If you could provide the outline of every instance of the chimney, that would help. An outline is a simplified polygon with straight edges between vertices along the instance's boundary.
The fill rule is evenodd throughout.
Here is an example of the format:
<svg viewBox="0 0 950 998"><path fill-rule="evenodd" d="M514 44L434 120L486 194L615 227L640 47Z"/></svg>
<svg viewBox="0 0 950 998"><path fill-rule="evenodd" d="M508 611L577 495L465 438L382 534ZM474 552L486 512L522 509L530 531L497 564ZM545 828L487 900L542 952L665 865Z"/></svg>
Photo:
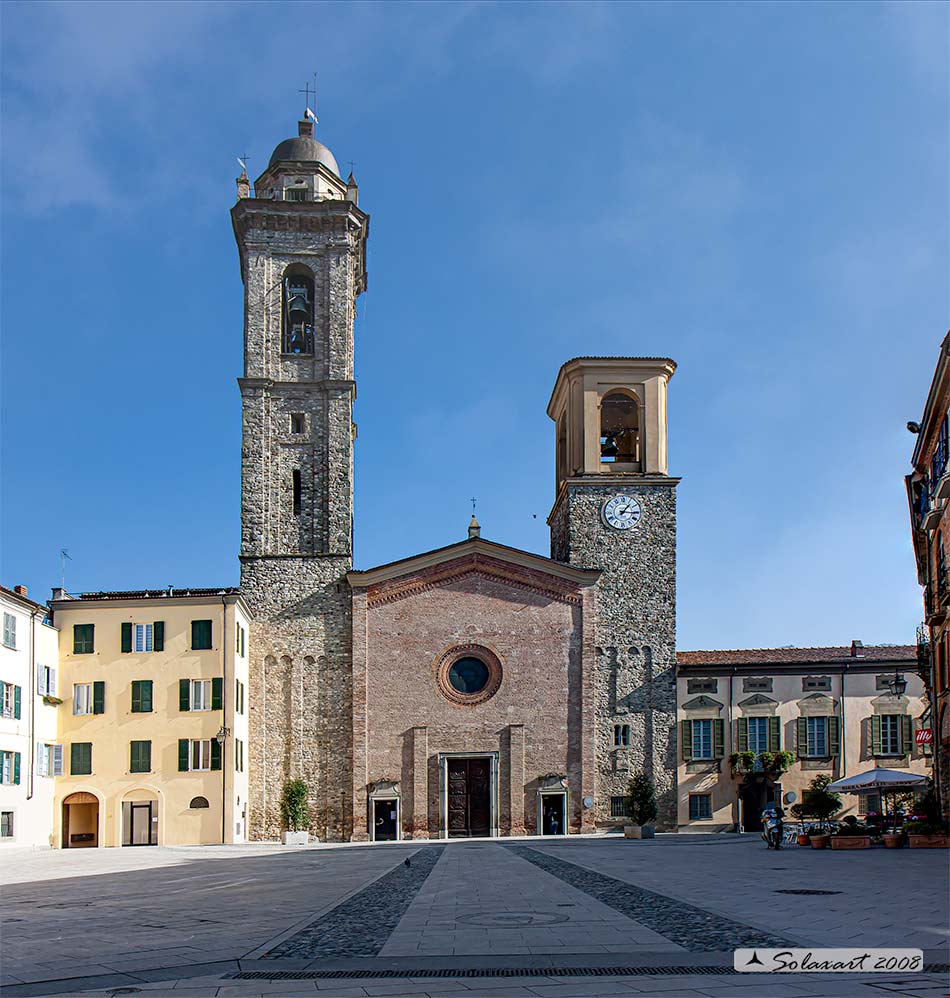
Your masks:
<svg viewBox="0 0 950 998"><path fill-rule="evenodd" d="M65 599L66 597L66 590L63 588L52 588L52 599L53 601Z"/></svg>
<svg viewBox="0 0 950 998"><path fill-rule="evenodd" d="M15 585L14 588L14 592L18 595L22 597L27 597L28 593L27 587L22 585Z"/></svg>
<svg viewBox="0 0 950 998"><path fill-rule="evenodd" d="M860 658L864 657L863 643L859 640L852 640L850 654L852 658Z"/></svg>

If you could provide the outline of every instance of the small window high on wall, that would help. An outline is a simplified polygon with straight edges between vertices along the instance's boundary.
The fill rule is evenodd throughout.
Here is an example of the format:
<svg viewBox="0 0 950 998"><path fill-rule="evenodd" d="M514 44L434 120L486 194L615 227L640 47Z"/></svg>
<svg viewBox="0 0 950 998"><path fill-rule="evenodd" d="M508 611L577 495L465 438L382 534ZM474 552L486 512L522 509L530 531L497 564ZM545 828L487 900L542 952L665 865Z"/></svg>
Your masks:
<svg viewBox="0 0 950 998"><path fill-rule="evenodd" d="M297 272L294 268L289 268L284 277L282 296L282 351L286 354L312 354L314 350L313 324L314 320L314 284L312 278L306 273Z"/></svg>
<svg viewBox="0 0 950 998"><path fill-rule="evenodd" d="M604 397L601 404L601 430L600 434L601 456L601 463L630 465L640 461L640 441L638 411L638 404L636 400L621 392L613 392Z"/></svg>

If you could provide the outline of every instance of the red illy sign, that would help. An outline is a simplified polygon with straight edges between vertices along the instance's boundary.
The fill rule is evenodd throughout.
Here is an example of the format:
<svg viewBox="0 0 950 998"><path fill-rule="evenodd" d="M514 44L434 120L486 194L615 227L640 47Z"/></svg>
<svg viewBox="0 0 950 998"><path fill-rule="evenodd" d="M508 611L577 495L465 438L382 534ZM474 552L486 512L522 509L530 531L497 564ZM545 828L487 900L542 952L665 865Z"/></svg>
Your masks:
<svg viewBox="0 0 950 998"><path fill-rule="evenodd" d="M917 744L929 744L932 742L933 734L930 728L916 730L915 739Z"/></svg>

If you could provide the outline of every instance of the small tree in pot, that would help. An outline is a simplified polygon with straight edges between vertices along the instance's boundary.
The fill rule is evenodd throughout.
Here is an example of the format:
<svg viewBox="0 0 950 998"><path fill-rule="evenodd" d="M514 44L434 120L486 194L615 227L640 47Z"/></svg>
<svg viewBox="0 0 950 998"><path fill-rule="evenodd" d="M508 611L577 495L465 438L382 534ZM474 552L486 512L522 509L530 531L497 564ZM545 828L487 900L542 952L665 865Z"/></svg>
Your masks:
<svg viewBox="0 0 950 998"><path fill-rule="evenodd" d="M286 782L283 788L280 804L282 818L286 829L283 834L283 844L307 844L309 840L309 834L308 829L310 817L307 803L308 787L304 780L297 779Z"/></svg>
<svg viewBox="0 0 950 998"><path fill-rule="evenodd" d="M638 839L654 837L655 831L652 823L657 815L656 793L652 780L643 772L633 777L628 785L627 804L627 813L630 820L624 828L625 837Z"/></svg>
<svg viewBox="0 0 950 998"><path fill-rule="evenodd" d="M812 848L826 848L830 837L826 825L827 820L842 808L841 796L833 792L828 791L827 787L832 782L830 777L826 775L819 775L814 778L807 789L803 792L802 811L812 817L817 819L819 823L819 830L817 834L811 832L810 839Z"/></svg>

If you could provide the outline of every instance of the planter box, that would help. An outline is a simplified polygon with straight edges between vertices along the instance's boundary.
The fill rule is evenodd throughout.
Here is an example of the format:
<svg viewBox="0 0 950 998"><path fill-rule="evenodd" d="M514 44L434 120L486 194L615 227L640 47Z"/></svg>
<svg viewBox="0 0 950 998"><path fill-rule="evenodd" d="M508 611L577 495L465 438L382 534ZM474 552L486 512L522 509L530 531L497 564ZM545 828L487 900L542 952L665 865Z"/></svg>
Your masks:
<svg viewBox="0 0 950 998"><path fill-rule="evenodd" d="M884 834L882 837L885 848L900 848L903 844L903 835L899 834Z"/></svg>
<svg viewBox="0 0 950 998"><path fill-rule="evenodd" d="M822 834L809 836L811 849L823 849L827 847L830 837L828 834Z"/></svg>
<svg viewBox="0 0 950 998"><path fill-rule="evenodd" d="M655 828L651 825L644 825L628 824L624 826L624 834L625 838L634 839L651 839L655 837Z"/></svg>
<svg viewBox="0 0 950 998"><path fill-rule="evenodd" d="M309 831L284 831L282 837L283 845L307 845L309 842Z"/></svg>
<svg viewBox="0 0 950 998"><path fill-rule="evenodd" d="M950 848L950 836L943 834L908 834L910 848L940 848L945 849Z"/></svg>
<svg viewBox="0 0 950 998"><path fill-rule="evenodd" d="M797 844L800 846L809 846L810 842L809 836L806 834L799 834L797 837Z"/></svg>
<svg viewBox="0 0 950 998"><path fill-rule="evenodd" d="M870 849L870 836L866 835L839 836L831 836L831 845L833 850Z"/></svg>

